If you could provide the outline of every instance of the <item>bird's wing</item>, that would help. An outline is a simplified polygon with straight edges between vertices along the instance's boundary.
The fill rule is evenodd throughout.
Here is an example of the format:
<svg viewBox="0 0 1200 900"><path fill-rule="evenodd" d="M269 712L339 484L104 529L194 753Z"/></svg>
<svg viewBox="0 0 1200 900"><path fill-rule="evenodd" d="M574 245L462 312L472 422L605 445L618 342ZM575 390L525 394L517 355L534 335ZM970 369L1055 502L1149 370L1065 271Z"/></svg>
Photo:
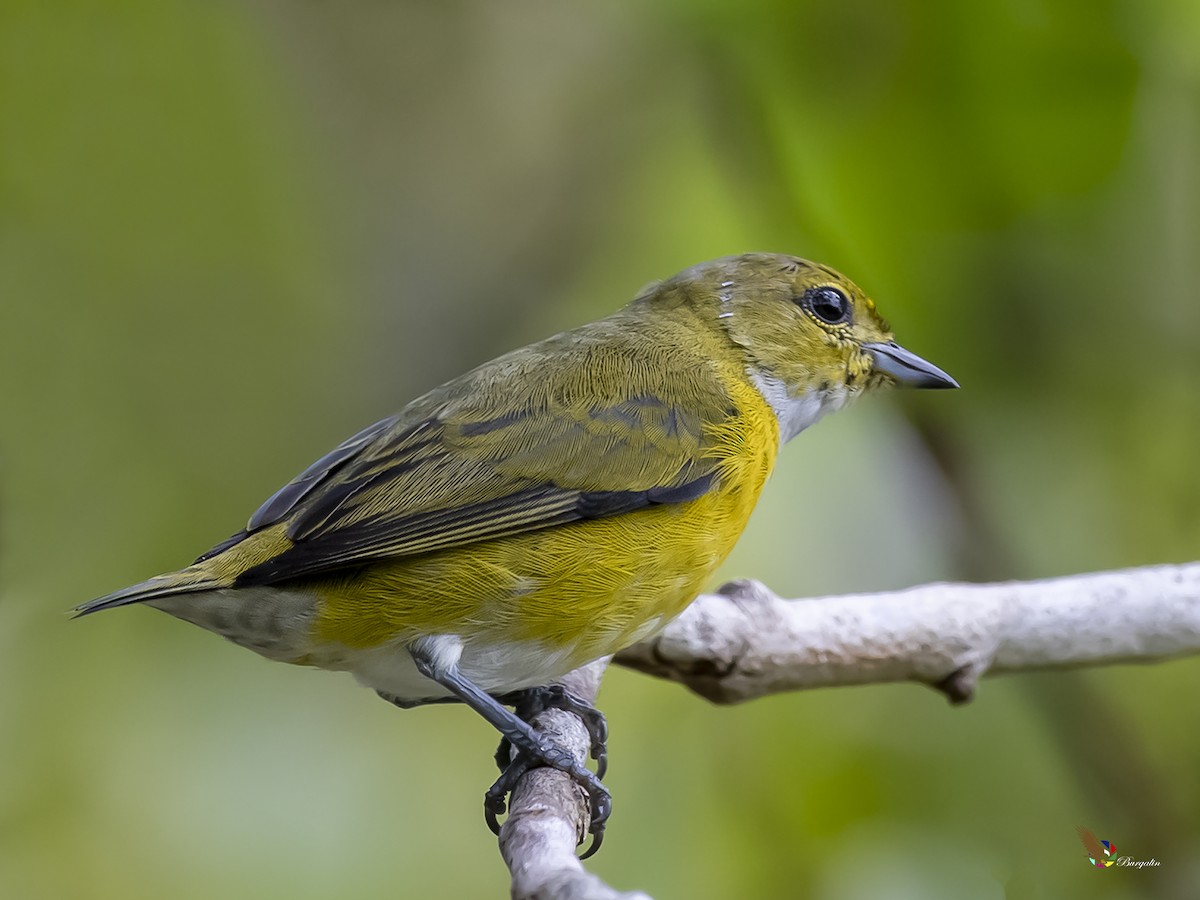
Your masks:
<svg viewBox="0 0 1200 900"><path fill-rule="evenodd" d="M588 339L568 334L503 357L421 398L397 416L374 425L339 446L270 498L249 521L247 536L281 522L291 543L280 551L275 541L267 559L249 553L235 584L272 583L377 561L450 548L576 521L620 514L657 504L683 503L709 492L719 477L720 460L713 452L712 429L738 415L711 363L694 358L684 388L658 343L627 334ZM205 559L246 538L240 535L206 555Z"/></svg>
<svg viewBox="0 0 1200 900"><path fill-rule="evenodd" d="M1082 826L1077 826L1077 831L1082 842L1091 858L1099 860L1104 858L1106 854L1100 841L1091 830Z"/></svg>

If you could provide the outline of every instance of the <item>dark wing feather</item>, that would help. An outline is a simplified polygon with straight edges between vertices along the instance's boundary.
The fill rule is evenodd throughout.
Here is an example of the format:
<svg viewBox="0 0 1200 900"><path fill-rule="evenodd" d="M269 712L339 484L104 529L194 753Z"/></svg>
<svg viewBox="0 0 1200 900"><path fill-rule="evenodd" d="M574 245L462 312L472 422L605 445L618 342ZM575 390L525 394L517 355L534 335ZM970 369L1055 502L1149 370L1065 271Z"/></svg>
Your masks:
<svg viewBox="0 0 1200 900"><path fill-rule="evenodd" d="M696 499L714 486L719 475L707 427L736 414L715 373L697 359L694 379L682 393L654 345L626 332L607 336L606 354L597 358L588 340L567 334L496 360L414 402L404 412L364 430L325 456L267 501L249 521L249 533L283 521L293 546L242 571L235 581L238 585L274 583L382 560L425 553L586 519L623 514L657 504L680 503ZM556 366L547 368L545 354L553 353ZM616 385L610 395L595 385Z"/></svg>
<svg viewBox="0 0 1200 900"><path fill-rule="evenodd" d="M268 499L251 517L246 530L251 532L278 521L319 484L395 424L396 418L392 417L378 422L356 434L319 459Z"/></svg>

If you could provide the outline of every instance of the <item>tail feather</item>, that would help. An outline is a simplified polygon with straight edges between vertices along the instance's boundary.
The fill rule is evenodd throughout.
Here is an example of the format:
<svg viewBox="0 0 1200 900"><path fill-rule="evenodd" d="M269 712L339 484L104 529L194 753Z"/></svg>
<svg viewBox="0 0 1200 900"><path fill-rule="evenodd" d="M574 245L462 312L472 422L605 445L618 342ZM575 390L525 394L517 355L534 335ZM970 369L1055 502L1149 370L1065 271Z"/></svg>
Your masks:
<svg viewBox="0 0 1200 900"><path fill-rule="evenodd" d="M168 596L210 590L222 587L225 583L193 568L154 577L141 583L130 586L74 607L75 618L99 611L142 602Z"/></svg>

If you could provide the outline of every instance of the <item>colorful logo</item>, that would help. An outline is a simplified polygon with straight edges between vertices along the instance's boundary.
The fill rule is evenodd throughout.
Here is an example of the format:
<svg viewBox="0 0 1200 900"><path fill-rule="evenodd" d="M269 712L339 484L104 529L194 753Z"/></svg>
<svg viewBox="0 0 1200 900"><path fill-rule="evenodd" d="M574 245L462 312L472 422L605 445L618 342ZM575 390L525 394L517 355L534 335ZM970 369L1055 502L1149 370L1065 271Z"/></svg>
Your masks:
<svg viewBox="0 0 1200 900"><path fill-rule="evenodd" d="M1077 826L1077 831L1088 854L1088 861L1095 867L1101 869L1111 867L1116 863L1115 850L1115 845L1112 841L1098 839L1093 832L1083 826Z"/></svg>

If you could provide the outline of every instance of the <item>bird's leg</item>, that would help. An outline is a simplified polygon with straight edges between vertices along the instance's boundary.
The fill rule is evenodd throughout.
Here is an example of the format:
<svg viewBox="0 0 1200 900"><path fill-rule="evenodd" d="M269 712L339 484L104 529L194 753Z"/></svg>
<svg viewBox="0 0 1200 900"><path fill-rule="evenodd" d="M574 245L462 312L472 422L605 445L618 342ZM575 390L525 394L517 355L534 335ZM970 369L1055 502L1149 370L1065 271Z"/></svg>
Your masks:
<svg viewBox="0 0 1200 900"><path fill-rule="evenodd" d="M479 714L502 734L518 752L517 758L485 795L485 817L494 834L500 832L496 817L507 810L506 798L520 776L530 769L543 765L557 769L569 775L589 796L591 811L590 832L593 836L593 843L584 857L590 856L597 850L602 839L605 824L611 812L611 796L595 774L577 762L574 756L547 738L463 675L456 664L439 664L434 655L419 640L408 647L420 673L440 684Z"/></svg>
<svg viewBox="0 0 1200 900"><path fill-rule="evenodd" d="M548 709L560 709L576 715L584 724L588 731L591 742L590 755L597 763L596 777L603 778L607 767L607 722L602 712L581 699L561 685L554 684L545 686L534 687L495 697L499 702L513 707L516 715L527 722L532 722L537 715ZM497 764L502 773L509 767L511 758L511 745L506 738L502 738L496 753Z"/></svg>

